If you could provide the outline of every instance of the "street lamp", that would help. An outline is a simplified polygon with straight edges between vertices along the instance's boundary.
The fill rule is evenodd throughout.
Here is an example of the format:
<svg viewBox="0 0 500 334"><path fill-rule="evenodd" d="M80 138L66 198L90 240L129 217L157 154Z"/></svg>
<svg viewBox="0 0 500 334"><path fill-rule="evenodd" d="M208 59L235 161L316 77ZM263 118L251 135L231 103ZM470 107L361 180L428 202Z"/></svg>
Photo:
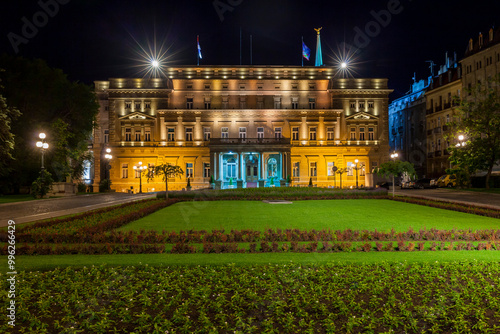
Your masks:
<svg viewBox="0 0 500 334"><path fill-rule="evenodd" d="M111 151L111 149L107 147L105 156L106 162L106 167L105 176L108 182L107 183L107 189L110 190L110 175L109 171L110 167L109 162L112 158Z"/></svg>
<svg viewBox="0 0 500 334"><path fill-rule="evenodd" d="M391 159L393 159L395 162L395 160L398 156L398 153L394 152L394 153L390 155ZM395 193L394 173L392 176L393 181L392 179L393 183L392 181L393 187L393 198L395 194L394 191Z"/></svg>
<svg viewBox="0 0 500 334"><path fill-rule="evenodd" d="M133 166L134 171L135 170L138 170L139 172L140 186L139 193L142 194L142 171L147 168L144 166L142 166L142 162L139 162L138 165ZM137 179L137 176L136 177Z"/></svg>
<svg viewBox="0 0 500 334"><path fill-rule="evenodd" d="M44 156L45 150L47 150L49 146L49 144L45 142L46 135L45 133L41 133L40 132L39 137L41 140L36 143L36 147L40 148L41 150L41 168L43 171L44 167Z"/></svg>
<svg viewBox="0 0 500 334"><path fill-rule="evenodd" d="M336 173L338 169L338 167L337 166L333 166L332 169L334 180L334 189L336 186Z"/></svg>
<svg viewBox="0 0 500 334"><path fill-rule="evenodd" d="M358 188L358 164L359 160L357 159L355 159L355 168L354 168L356 171L356 188Z"/></svg>
<svg viewBox="0 0 500 334"><path fill-rule="evenodd" d="M456 144L456 147L465 146L466 144L464 135L459 135L458 137L459 143Z"/></svg>

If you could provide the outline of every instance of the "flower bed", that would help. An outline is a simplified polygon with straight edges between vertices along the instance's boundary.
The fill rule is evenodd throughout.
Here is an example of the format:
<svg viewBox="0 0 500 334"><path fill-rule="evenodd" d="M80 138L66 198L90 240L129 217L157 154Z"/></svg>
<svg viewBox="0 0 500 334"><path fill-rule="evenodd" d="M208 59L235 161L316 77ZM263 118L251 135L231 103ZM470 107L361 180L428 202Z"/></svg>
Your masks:
<svg viewBox="0 0 500 334"><path fill-rule="evenodd" d="M0 322L0 332L11 333L200 333L450 333L495 333L500 327L500 267L497 263L482 263L474 260L442 264L436 263L409 264L403 263L381 263L373 265L328 264L318 265L283 264L273 265L236 266L114 267L67 268L43 272L19 272L16 298L16 327L9 327L6 321ZM6 275L0 273L2 288L7 289Z"/></svg>

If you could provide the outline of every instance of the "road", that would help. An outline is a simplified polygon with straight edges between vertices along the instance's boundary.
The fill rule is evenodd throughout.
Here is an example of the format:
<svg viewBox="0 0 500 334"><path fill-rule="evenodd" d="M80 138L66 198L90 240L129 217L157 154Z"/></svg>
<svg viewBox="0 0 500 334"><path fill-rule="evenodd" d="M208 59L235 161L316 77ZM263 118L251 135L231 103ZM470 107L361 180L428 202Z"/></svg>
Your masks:
<svg viewBox="0 0 500 334"><path fill-rule="evenodd" d="M441 188L433 189L399 189L396 186L395 193L397 195L403 195L412 197L416 197L460 203L465 204L472 204L488 208L500 209L500 194L492 194L469 191L466 191L454 189ZM392 188L388 193L392 195Z"/></svg>
<svg viewBox="0 0 500 334"><path fill-rule="evenodd" d="M113 205L155 197L155 194L137 194L115 193L106 193L104 194L99 194L81 195L62 198L46 199L21 202L0 204L0 227L7 226L9 220L13 220L18 224L65 215L83 212Z"/></svg>

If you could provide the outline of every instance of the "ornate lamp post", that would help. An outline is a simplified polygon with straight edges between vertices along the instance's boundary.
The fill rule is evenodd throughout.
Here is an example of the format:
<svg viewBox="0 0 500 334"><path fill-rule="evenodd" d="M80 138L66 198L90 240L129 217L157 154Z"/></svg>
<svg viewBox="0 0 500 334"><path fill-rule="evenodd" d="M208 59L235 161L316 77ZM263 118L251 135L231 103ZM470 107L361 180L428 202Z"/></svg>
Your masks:
<svg viewBox="0 0 500 334"><path fill-rule="evenodd" d="M112 159L111 150L112 149L108 148L107 147L105 156L106 162L106 167L105 176L108 182L107 183L107 190L110 190L110 171L109 173L110 166L109 161Z"/></svg>
<svg viewBox="0 0 500 334"><path fill-rule="evenodd" d="M398 153L394 152L390 157L395 161L395 160L398 156ZM393 189L393 198L395 194L394 193L395 192L394 173L392 179Z"/></svg>
<svg viewBox="0 0 500 334"><path fill-rule="evenodd" d="M142 171L146 169L146 167L144 166L142 166L142 162L139 162L138 165L133 166L134 171L135 170L138 170L139 173L140 185L139 193L142 194Z"/></svg>
<svg viewBox="0 0 500 334"><path fill-rule="evenodd" d="M338 167L337 166L333 166L332 169L333 174L334 178L334 189L336 186L336 173L338 169Z"/></svg>
<svg viewBox="0 0 500 334"><path fill-rule="evenodd" d="M39 137L41 140L36 143L36 147L40 148L41 150L41 168L43 171L44 167L44 156L45 150L47 150L49 146L49 144L45 142L46 135L45 133L41 133L40 132Z"/></svg>
<svg viewBox="0 0 500 334"><path fill-rule="evenodd" d="M355 159L355 168L354 168L356 171L356 188L358 188L358 169L359 171L358 164L359 160L357 159Z"/></svg>
<svg viewBox="0 0 500 334"><path fill-rule="evenodd" d="M466 145L465 139L464 135L459 135L458 138L459 142L456 145L456 147L461 147L462 145L462 147Z"/></svg>

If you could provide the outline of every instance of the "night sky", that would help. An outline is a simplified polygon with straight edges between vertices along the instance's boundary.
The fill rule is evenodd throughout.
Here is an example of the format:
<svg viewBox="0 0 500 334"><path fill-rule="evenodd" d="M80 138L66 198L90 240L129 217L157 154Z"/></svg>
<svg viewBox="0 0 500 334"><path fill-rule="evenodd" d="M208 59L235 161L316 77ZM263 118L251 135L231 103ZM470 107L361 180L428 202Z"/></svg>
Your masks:
<svg viewBox="0 0 500 334"><path fill-rule="evenodd" d="M388 77L390 87L396 91L390 97L397 98L408 91L415 71L419 80L430 75L426 60L432 60L439 65L444 64L445 52L457 52L458 60L462 57L470 37L477 37L480 31L487 32L490 27L500 24L500 1L474 1L467 5L459 5L459 1L439 0L303 1L257 0L156 1L152 0L135 1L117 0L58 0L57 14L53 5L48 7L51 15L41 14L42 8L38 1L14 0L2 2L0 26L1 53L16 54L9 37L16 35L23 38L23 27L26 21L33 23L36 18L40 27L19 45L17 55L44 59L53 67L61 68L71 79L88 83L113 77L126 77L137 76L138 52L141 46L145 48L155 43L167 50L169 65L196 65L196 36L199 34L203 57L200 65L240 65L240 27L243 39L242 65L250 64L250 34L253 37L253 65L301 65L301 35L312 52L310 63L305 61L304 65L314 65L316 34L313 28L322 27L323 59L326 65L333 65L334 53L340 54L346 44L358 50L354 58L356 77ZM370 42L356 37L358 30L366 33L368 24ZM373 12L381 14L382 24L376 23ZM53 3L57 0L41 0L40 3Z"/></svg>

